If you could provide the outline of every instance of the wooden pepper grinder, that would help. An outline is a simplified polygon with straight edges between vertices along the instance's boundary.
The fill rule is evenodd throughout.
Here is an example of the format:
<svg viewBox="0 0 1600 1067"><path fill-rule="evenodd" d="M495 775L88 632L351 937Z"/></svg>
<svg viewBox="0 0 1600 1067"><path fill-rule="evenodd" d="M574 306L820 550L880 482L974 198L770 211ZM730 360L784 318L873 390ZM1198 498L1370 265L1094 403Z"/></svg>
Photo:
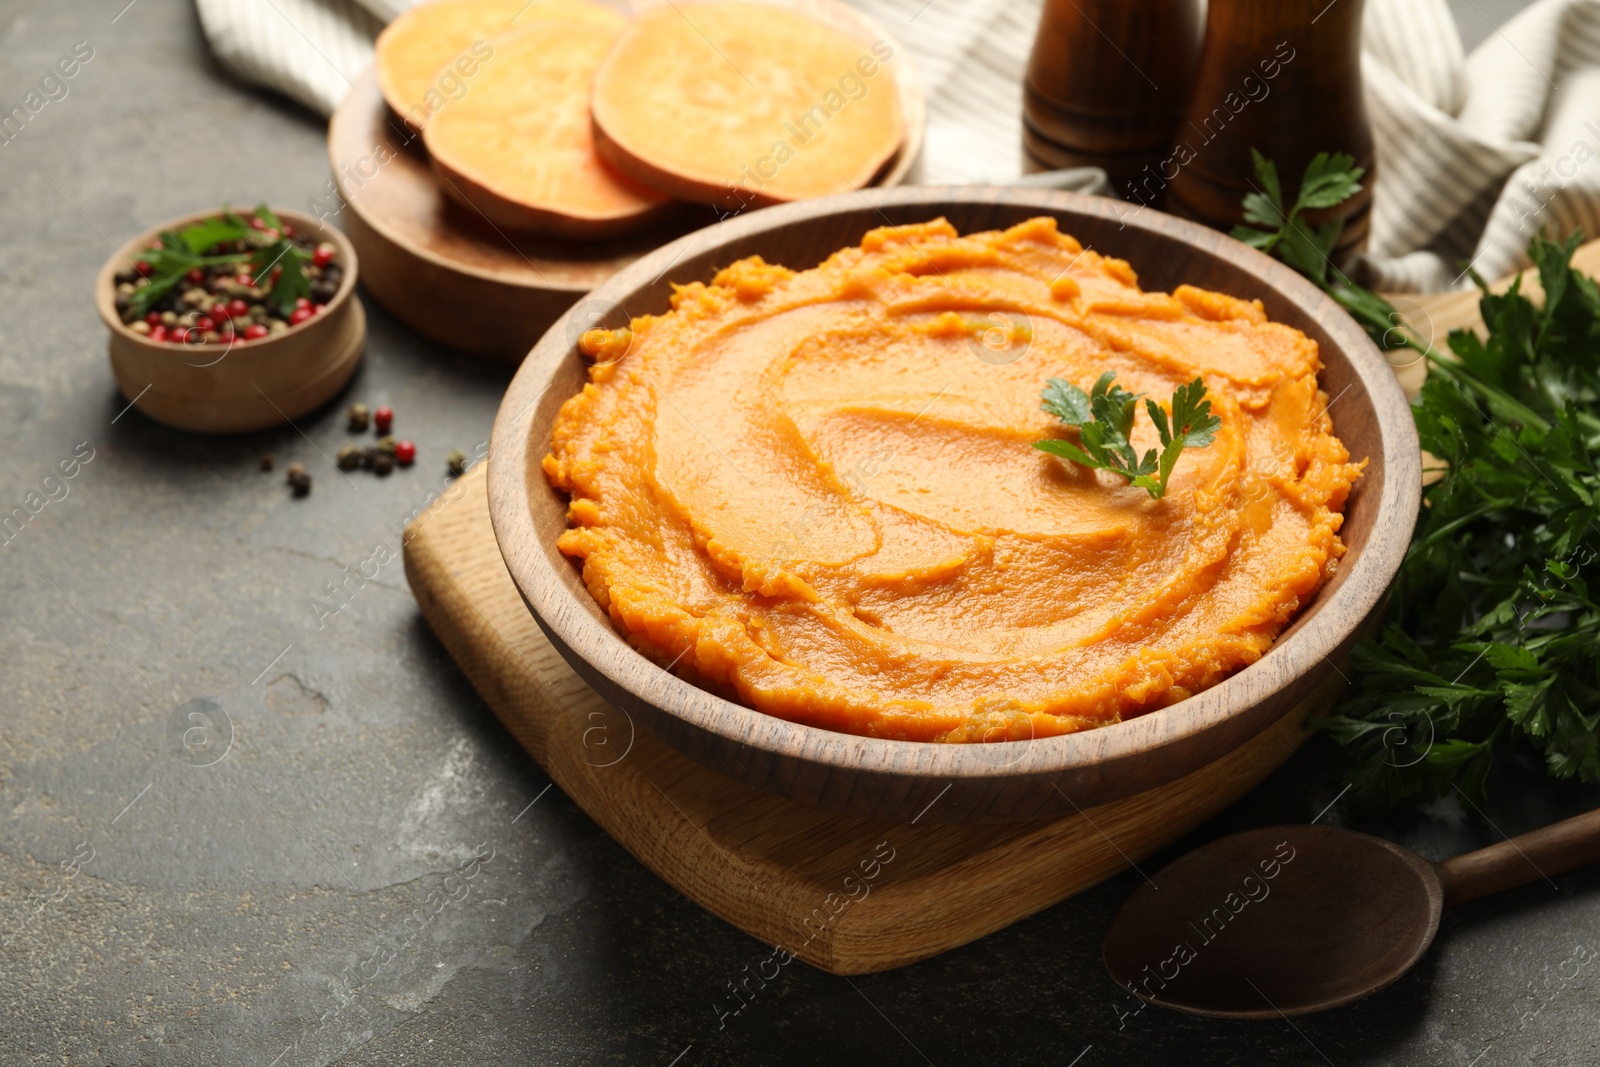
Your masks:
<svg viewBox="0 0 1600 1067"><path fill-rule="evenodd" d="M1029 169L1054 169L1093 165L1106 168L1114 193L1126 196L1137 177L1167 155L1199 56L1202 32L1199 0L1045 0L1024 86L1024 149Z"/></svg>
<svg viewBox="0 0 1600 1067"><path fill-rule="evenodd" d="M1164 209L1226 230L1243 221L1241 198L1256 187L1250 152L1253 147L1275 162L1286 202L1291 204L1305 167L1319 151L1350 153L1367 172L1359 194L1337 207L1306 216L1312 226L1339 217L1346 225L1332 257L1336 264L1365 245L1369 229L1374 151L1362 90L1360 63L1361 0L1210 0L1200 67L1175 137Z"/></svg>

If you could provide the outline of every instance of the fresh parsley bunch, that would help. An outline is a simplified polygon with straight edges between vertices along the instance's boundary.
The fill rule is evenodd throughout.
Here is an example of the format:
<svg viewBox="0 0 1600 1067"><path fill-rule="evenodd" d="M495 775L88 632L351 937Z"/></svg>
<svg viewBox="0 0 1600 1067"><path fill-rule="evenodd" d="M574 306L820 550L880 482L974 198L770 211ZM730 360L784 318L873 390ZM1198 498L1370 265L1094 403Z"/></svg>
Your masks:
<svg viewBox="0 0 1600 1067"><path fill-rule="evenodd" d="M1385 808L1404 798L1431 799L1456 786L1481 799L1492 763L1518 747L1537 753L1552 777L1600 781L1600 587L1590 583L1600 552L1600 421L1593 412L1600 397L1600 289L1569 265L1579 237L1563 242L1537 238L1528 246L1546 294L1541 308L1522 294L1518 283L1502 296L1483 291L1481 307L1488 334L1454 331L1448 339L1454 361L1435 357L1413 409L1423 448L1444 464L1443 477L1426 488L1420 521L1391 597L1382 634L1354 650L1355 693L1324 726L1348 749L1357 801Z"/></svg>
<svg viewBox="0 0 1600 1067"><path fill-rule="evenodd" d="M1129 440L1140 396L1117 385L1111 372L1103 374L1088 393L1060 378L1049 378L1042 395L1042 408L1079 432L1079 445L1059 438L1034 442L1035 448L1093 469L1113 470L1157 500L1164 496L1172 470L1185 447L1205 447L1212 442L1221 419L1212 414L1203 379L1198 378L1176 390L1171 402L1171 416L1152 400L1145 400L1145 407L1158 432L1161 450L1149 449L1141 459Z"/></svg>
<svg viewBox="0 0 1600 1067"><path fill-rule="evenodd" d="M1419 522L1390 598L1380 635L1353 650L1354 692L1322 726L1346 749L1353 802L1382 809L1406 799L1430 800L1456 788L1481 801L1494 763L1522 750L1541 759L1552 777L1600 781L1600 587L1591 581L1600 546L1600 291L1569 262L1581 238L1534 239L1528 247L1544 291L1542 307L1522 293L1519 280L1503 295L1493 294L1476 274L1486 332L1454 331L1444 356L1410 334L1389 302L1355 285L1327 259L1338 234L1335 222L1309 229L1300 218L1304 211L1334 206L1356 190L1362 173L1347 157L1319 155L1308 168L1295 202L1286 211L1274 166L1256 154L1256 174L1264 190L1245 199L1246 219L1272 230L1235 229L1235 235L1291 264L1332 295L1385 347L1407 346L1426 356L1430 373L1412 408L1423 449L1443 465L1425 491Z"/></svg>

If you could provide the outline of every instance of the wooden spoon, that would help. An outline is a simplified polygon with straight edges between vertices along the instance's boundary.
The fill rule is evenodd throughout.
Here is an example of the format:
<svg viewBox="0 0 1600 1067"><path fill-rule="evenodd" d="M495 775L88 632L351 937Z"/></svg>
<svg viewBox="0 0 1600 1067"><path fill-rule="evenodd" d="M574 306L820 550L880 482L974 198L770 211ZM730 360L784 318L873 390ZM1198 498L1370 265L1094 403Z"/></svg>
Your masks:
<svg viewBox="0 0 1600 1067"><path fill-rule="evenodd" d="M1420 959L1437 932L1442 909L1600 861L1600 810L1596 810L1436 865L1395 844L1361 833L1310 825L1287 825L1254 830L1212 842L1174 861L1133 893L1114 919L1102 950L1106 964L1117 984L1150 1003L1198 1015L1235 1018L1290 1016L1325 1010L1361 999L1396 981Z"/></svg>

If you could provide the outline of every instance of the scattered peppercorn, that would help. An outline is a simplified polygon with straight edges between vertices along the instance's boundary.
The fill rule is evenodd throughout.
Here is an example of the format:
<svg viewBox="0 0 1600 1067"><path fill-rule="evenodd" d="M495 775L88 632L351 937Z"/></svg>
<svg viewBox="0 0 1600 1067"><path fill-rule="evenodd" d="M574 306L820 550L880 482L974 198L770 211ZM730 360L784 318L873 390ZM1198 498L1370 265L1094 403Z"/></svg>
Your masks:
<svg viewBox="0 0 1600 1067"><path fill-rule="evenodd" d="M373 411L373 419L377 433L387 434L391 427L394 414L390 406L382 406Z"/></svg>
<svg viewBox="0 0 1600 1067"><path fill-rule="evenodd" d="M380 451L387 454L392 458L396 452L398 444L397 440L391 435L386 434L378 439L375 446L376 450Z"/></svg>
<svg viewBox="0 0 1600 1067"><path fill-rule="evenodd" d="M466 456L461 450L453 450L446 457L448 469L451 475L459 477L466 471Z"/></svg>
<svg viewBox="0 0 1600 1067"><path fill-rule="evenodd" d="M369 410L365 404L356 403L351 405L347 414L347 429L353 433L365 432L369 425Z"/></svg>
<svg viewBox="0 0 1600 1067"><path fill-rule="evenodd" d="M269 472L273 470L275 466L275 457L271 454L264 454L260 460L260 470Z"/></svg>
<svg viewBox="0 0 1600 1067"><path fill-rule="evenodd" d="M395 443L394 456L397 463L401 466L410 467L415 460L416 450L414 443L408 440L401 440Z"/></svg>
<svg viewBox="0 0 1600 1067"><path fill-rule="evenodd" d="M385 476L392 472L394 465L394 459L391 453L380 450L376 450L369 454L369 464L374 474Z"/></svg>
<svg viewBox="0 0 1600 1067"><path fill-rule="evenodd" d="M365 460L365 450L355 445L346 445L339 449L337 455L337 465L339 469L347 471L359 468Z"/></svg>
<svg viewBox="0 0 1600 1067"><path fill-rule="evenodd" d="M289 465L286 470L286 481L292 488L296 497L303 497L309 494L312 484L312 477L302 464L295 462Z"/></svg>

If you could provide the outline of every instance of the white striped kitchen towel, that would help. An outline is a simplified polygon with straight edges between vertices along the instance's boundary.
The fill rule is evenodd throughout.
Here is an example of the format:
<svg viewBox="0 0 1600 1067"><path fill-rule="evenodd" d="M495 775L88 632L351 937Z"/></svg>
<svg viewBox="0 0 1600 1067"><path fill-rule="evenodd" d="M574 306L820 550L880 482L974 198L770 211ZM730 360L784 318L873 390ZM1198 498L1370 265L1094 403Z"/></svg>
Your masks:
<svg viewBox="0 0 1600 1067"><path fill-rule="evenodd" d="M1368 0L1364 28L1364 74L1378 157L1370 248L1363 260L1365 281L1387 290L1434 290L1471 285L1461 267L1469 262L1484 276L1497 277L1526 265L1526 240L1542 229L1600 234L1600 0L1538 0L1465 56L1446 0ZM931 183L1006 182L1021 174L1020 82L1038 20L1041 0L852 0L904 43L928 97L928 120L920 180ZM417 0L195 0L204 32L219 61L243 79L281 91L319 114L328 115L371 60L371 43L380 27ZM1059 183L1083 188L1081 174Z"/></svg>

